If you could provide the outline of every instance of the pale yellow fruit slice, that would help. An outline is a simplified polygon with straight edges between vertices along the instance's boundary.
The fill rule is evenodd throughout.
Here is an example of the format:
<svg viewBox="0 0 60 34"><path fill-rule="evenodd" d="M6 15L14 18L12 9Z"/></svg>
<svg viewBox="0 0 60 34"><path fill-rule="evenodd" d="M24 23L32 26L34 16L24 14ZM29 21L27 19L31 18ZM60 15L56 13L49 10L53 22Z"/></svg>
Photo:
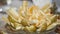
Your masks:
<svg viewBox="0 0 60 34"><path fill-rule="evenodd" d="M28 23L26 19L25 19L21 21L21 24L24 26L28 26Z"/></svg>
<svg viewBox="0 0 60 34"><path fill-rule="evenodd" d="M53 29L57 24L58 23L53 23L47 27L47 30Z"/></svg>
<svg viewBox="0 0 60 34"><path fill-rule="evenodd" d="M18 30L22 28L22 25L18 23L14 23L14 27L17 31Z"/></svg>
<svg viewBox="0 0 60 34"><path fill-rule="evenodd" d="M28 1L23 1L23 8L27 8L28 5Z"/></svg>
<svg viewBox="0 0 60 34"><path fill-rule="evenodd" d="M33 26L27 27L26 27L29 32L35 32L36 31L36 27L32 25Z"/></svg>
<svg viewBox="0 0 60 34"><path fill-rule="evenodd" d="M3 20L7 23L10 24L9 20L7 20L9 19L3 16L2 19Z"/></svg>
<svg viewBox="0 0 60 34"><path fill-rule="evenodd" d="M16 19L20 18L19 17L18 13L13 9L15 8L11 8L9 9L8 9L6 13L11 16L15 18Z"/></svg>
<svg viewBox="0 0 60 34"><path fill-rule="evenodd" d="M46 14L41 10L38 11L50 22L50 20Z"/></svg>
<svg viewBox="0 0 60 34"><path fill-rule="evenodd" d="M39 29L36 30L39 31L41 32L46 30L47 28L47 23L41 23Z"/></svg>
<svg viewBox="0 0 60 34"><path fill-rule="evenodd" d="M18 20L11 16L8 16L8 19L9 21L14 23L15 22L21 23L21 20L23 19L19 18Z"/></svg>
<svg viewBox="0 0 60 34"><path fill-rule="evenodd" d="M56 15L54 15L50 17L50 21L52 22L47 22L47 24L48 26L57 21L57 19Z"/></svg>

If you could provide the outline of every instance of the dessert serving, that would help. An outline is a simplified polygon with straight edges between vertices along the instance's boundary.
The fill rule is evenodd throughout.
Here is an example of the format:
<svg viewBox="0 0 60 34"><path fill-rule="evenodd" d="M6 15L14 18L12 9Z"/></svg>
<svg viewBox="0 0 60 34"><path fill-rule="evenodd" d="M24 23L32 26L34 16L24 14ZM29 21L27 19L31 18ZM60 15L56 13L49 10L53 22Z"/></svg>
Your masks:
<svg viewBox="0 0 60 34"><path fill-rule="evenodd" d="M49 4L46 5L41 9L38 7L34 5L33 5L29 7L28 6L28 2L27 1L23 1L22 7L21 5L16 11L13 7L12 9L12 7L7 10L6 12L8 15L7 19L6 17L3 17L3 19L7 22L8 26L5 28L8 28L12 31L17 31L21 30L31 32L41 32L52 29L53 28L58 24L57 20L57 16L59 15L52 14L50 13L54 11L51 10L51 7L49 7Z"/></svg>

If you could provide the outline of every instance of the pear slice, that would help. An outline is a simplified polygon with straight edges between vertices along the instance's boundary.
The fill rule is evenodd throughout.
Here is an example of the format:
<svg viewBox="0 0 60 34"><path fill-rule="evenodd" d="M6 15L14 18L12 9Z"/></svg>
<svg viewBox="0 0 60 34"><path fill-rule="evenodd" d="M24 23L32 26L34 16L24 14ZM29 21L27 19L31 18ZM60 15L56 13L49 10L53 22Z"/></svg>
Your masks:
<svg viewBox="0 0 60 34"><path fill-rule="evenodd" d="M39 8L39 11L46 19L47 20L50 22L50 20L46 14L41 10Z"/></svg>
<svg viewBox="0 0 60 34"><path fill-rule="evenodd" d="M10 21L8 20L9 19L3 16L2 18L6 23L10 24Z"/></svg>
<svg viewBox="0 0 60 34"><path fill-rule="evenodd" d="M23 19L19 18L18 20L12 17L13 16L8 16L8 20L13 23L15 22L20 23L21 23L21 20Z"/></svg>
<svg viewBox="0 0 60 34"><path fill-rule="evenodd" d="M27 25L26 29L30 32L35 32L36 31L36 27L32 25L29 27Z"/></svg>
<svg viewBox="0 0 60 34"><path fill-rule="evenodd" d="M51 17L51 21L52 23L57 21L57 19L56 15L54 15Z"/></svg>
<svg viewBox="0 0 60 34"><path fill-rule="evenodd" d="M22 28L22 25L18 23L14 23L14 27L17 31L18 30Z"/></svg>
<svg viewBox="0 0 60 34"><path fill-rule="evenodd" d="M13 9L15 8L11 8L7 10L6 13L11 16L15 18L16 19L20 18L19 17L18 13Z"/></svg>
<svg viewBox="0 0 60 34"><path fill-rule="evenodd" d="M50 25L47 27L47 30L50 30L54 28L57 24L58 23L54 23Z"/></svg>
<svg viewBox="0 0 60 34"><path fill-rule="evenodd" d="M28 1L23 1L23 9L27 9L28 5Z"/></svg>
<svg viewBox="0 0 60 34"><path fill-rule="evenodd" d="M47 23L41 23L39 29L36 30L41 32L45 31L47 28Z"/></svg>

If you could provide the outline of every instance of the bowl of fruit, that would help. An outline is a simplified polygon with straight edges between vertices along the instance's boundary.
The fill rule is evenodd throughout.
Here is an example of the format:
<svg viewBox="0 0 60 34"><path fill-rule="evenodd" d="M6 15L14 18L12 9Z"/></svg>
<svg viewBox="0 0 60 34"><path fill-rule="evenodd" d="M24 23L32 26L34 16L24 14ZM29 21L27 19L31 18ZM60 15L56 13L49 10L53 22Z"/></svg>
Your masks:
<svg viewBox="0 0 60 34"><path fill-rule="evenodd" d="M58 21L57 16L59 15L51 14L52 10L50 9L51 7L47 9L41 9L38 7L34 5L33 5L30 7L28 7L28 2L27 1L23 1L23 5L21 6L17 9L12 8L12 7L7 10L6 12L8 15L8 17L3 17L3 18L6 22L7 23L5 27L6 28L8 32L12 33L16 33L19 34L17 33L24 34L44 34L52 29L58 24L60 24L56 21ZM46 6L45 8L47 8Z"/></svg>

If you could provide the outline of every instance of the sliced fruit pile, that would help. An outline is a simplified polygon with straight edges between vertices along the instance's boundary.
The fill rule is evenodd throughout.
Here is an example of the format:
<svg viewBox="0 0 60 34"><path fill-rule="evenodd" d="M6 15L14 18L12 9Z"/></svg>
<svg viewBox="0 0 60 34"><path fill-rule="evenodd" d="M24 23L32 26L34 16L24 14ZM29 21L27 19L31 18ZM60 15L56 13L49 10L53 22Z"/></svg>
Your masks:
<svg viewBox="0 0 60 34"><path fill-rule="evenodd" d="M50 13L51 12L50 8L47 8L48 6L46 5L44 9L40 9L39 7L35 6L34 4L33 6L30 7L28 7L28 2L27 1L23 1L23 5L19 7L19 9L18 10L14 10L14 8L11 8L6 11L7 14L8 14L8 17L7 18L3 17L5 19L5 21L7 21L9 25L11 25L12 28L16 30L20 30L21 28L22 30L29 31L29 32L35 32L35 31L45 31L45 30L49 30L56 26L57 24L55 22L57 21L57 17L56 17L57 15L54 15ZM46 8L46 9L45 9Z"/></svg>

